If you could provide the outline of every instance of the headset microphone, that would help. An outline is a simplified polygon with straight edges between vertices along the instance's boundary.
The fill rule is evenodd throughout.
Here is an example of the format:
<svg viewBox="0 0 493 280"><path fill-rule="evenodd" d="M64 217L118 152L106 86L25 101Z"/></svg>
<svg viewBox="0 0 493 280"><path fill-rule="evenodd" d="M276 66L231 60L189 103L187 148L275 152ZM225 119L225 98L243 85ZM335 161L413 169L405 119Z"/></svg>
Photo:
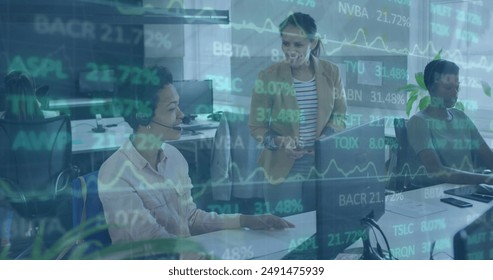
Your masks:
<svg viewBox="0 0 493 280"><path fill-rule="evenodd" d="M165 125L161 123L154 120L151 120L151 122L155 123L164 127L173 129L179 131L183 130L182 129L181 127L175 126L171 126Z"/></svg>

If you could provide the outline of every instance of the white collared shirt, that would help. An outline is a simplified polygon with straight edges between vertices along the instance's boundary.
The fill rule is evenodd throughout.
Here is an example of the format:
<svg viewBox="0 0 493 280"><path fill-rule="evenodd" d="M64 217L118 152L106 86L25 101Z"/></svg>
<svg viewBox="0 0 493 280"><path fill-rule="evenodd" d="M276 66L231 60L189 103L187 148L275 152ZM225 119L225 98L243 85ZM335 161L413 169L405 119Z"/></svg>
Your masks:
<svg viewBox="0 0 493 280"><path fill-rule="evenodd" d="M188 165L182 154L174 147L166 143L161 147L164 156L157 166L157 171L139 154L131 142L127 140L120 149L104 162L99 171L98 185L100 198L104 209L106 221L110 225L109 232L113 243L121 242L173 237L185 237L195 234L224 229L240 228L239 214L220 215L212 212L206 212L197 208L191 196L191 180L188 174Z"/></svg>

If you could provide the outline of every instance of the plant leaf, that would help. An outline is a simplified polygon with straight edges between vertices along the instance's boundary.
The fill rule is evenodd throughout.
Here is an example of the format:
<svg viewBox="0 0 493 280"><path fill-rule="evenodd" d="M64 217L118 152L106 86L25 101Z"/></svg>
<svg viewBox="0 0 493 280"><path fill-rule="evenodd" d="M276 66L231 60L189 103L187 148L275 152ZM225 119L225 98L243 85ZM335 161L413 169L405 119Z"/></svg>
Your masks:
<svg viewBox="0 0 493 280"><path fill-rule="evenodd" d="M489 97L491 97L491 87L487 82L482 80L481 83L482 88L485 95Z"/></svg>
<svg viewBox="0 0 493 280"><path fill-rule="evenodd" d="M435 56L433 60L437 60L441 59L441 56L443 49L440 49L439 51Z"/></svg>
<svg viewBox="0 0 493 280"><path fill-rule="evenodd" d="M426 91L427 90L426 86L424 82L424 76L423 72L419 72L415 74L415 77L416 81L420 88Z"/></svg>
<svg viewBox="0 0 493 280"><path fill-rule="evenodd" d="M409 93L409 98L413 97L414 96L418 97L420 92L422 92L419 88L415 90L414 90Z"/></svg>
<svg viewBox="0 0 493 280"><path fill-rule="evenodd" d="M201 253L205 252L202 246L188 239L169 238L167 239L160 239L136 241L125 243L121 243L113 244L94 253L85 256L86 259L141 259L147 257L164 255L179 254L183 252L192 252Z"/></svg>
<svg viewBox="0 0 493 280"><path fill-rule="evenodd" d="M418 110L422 110L424 109L430 104L431 100L430 96L426 96L422 98L421 98L419 102L418 108L420 109Z"/></svg>
<svg viewBox="0 0 493 280"><path fill-rule="evenodd" d="M465 106L464 105L461 101L457 101L454 107L455 108L459 110L463 111L465 110Z"/></svg>
<svg viewBox="0 0 493 280"><path fill-rule="evenodd" d="M3 247L0 251L0 260L7 260L9 255L10 247L11 246L7 246Z"/></svg>
<svg viewBox="0 0 493 280"><path fill-rule="evenodd" d="M412 93L408 100L406 104L406 112L407 116L410 116L410 113L412 109L412 107L418 96L417 91Z"/></svg>
<svg viewBox="0 0 493 280"><path fill-rule="evenodd" d="M417 89L419 90L420 89L417 85L413 84L407 84L407 85L402 87L398 89L399 93L401 91L408 92L413 91Z"/></svg>

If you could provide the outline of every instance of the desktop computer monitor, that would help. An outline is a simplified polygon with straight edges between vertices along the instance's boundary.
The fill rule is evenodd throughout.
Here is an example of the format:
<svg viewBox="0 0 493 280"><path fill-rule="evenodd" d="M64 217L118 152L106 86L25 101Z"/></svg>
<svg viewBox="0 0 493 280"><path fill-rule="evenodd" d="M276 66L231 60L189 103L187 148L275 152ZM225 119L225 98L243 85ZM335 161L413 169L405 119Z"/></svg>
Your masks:
<svg viewBox="0 0 493 280"><path fill-rule="evenodd" d="M388 181L385 172L385 145L384 124L383 120L377 120L363 125L347 129L316 141L315 146L316 168L318 177L316 182L317 190L317 204L316 211L317 227L316 240L318 248L317 259L332 259L360 238L368 238L367 226L361 221L366 218L377 220L383 215L385 208L385 188Z"/></svg>
<svg viewBox="0 0 493 280"><path fill-rule="evenodd" d="M457 232L453 237L454 259L459 260L489 260L493 259L493 207L492 207L479 217L473 221L473 222Z"/></svg>
<svg viewBox="0 0 493 280"><path fill-rule="evenodd" d="M180 97L180 101L179 106L182 112L187 116L201 114L209 114L213 113L213 85L212 80L181 80L179 81L174 81L173 83Z"/></svg>
<svg viewBox="0 0 493 280"><path fill-rule="evenodd" d="M78 87L79 98L113 98L113 94L115 93L115 71L112 69L101 69L103 70L83 71L79 72Z"/></svg>

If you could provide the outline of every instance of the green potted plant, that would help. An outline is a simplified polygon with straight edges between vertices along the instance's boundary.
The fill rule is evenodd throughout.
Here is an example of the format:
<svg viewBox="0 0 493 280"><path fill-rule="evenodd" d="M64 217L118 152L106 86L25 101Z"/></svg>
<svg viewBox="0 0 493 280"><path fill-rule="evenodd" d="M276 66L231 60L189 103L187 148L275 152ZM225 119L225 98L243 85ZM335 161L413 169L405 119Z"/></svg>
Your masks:
<svg viewBox="0 0 493 280"><path fill-rule="evenodd" d="M102 246L98 241L92 240L83 241L89 236L97 232L108 229L108 225L103 225L93 226L93 220L89 219L78 226L68 231L50 246L44 244L43 237L46 232L46 227L44 222L40 223L38 234L34 238L30 254L26 255L24 259L39 260L54 260L58 259L83 260L120 259L125 259L164 258L176 256L184 252L190 252L199 255L207 256L202 246L186 238L173 238L157 239L138 241L110 245L106 247ZM0 260L6 260L10 258L9 246L0 251ZM89 246L94 246L95 250L90 253L85 253Z"/></svg>
<svg viewBox="0 0 493 280"><path fill-rule="evenodd" d="M419 72L415 74L416 84L408 84L405 86L400 88L399 91L403 91L409 94L406 105L406 113L409 117L412 109L416 101L418 104L416 110L422 110L427 107L430 103L430 97L426 88L424 81L424 72ZM491 88L489 84L485 81L481 81L481 85L484 93L486 96L491 97ZM464 103L459 100L455 103L455 108L464 111L465 108ZM433 60L441 59L442 50L440 50Z"/></svg>

